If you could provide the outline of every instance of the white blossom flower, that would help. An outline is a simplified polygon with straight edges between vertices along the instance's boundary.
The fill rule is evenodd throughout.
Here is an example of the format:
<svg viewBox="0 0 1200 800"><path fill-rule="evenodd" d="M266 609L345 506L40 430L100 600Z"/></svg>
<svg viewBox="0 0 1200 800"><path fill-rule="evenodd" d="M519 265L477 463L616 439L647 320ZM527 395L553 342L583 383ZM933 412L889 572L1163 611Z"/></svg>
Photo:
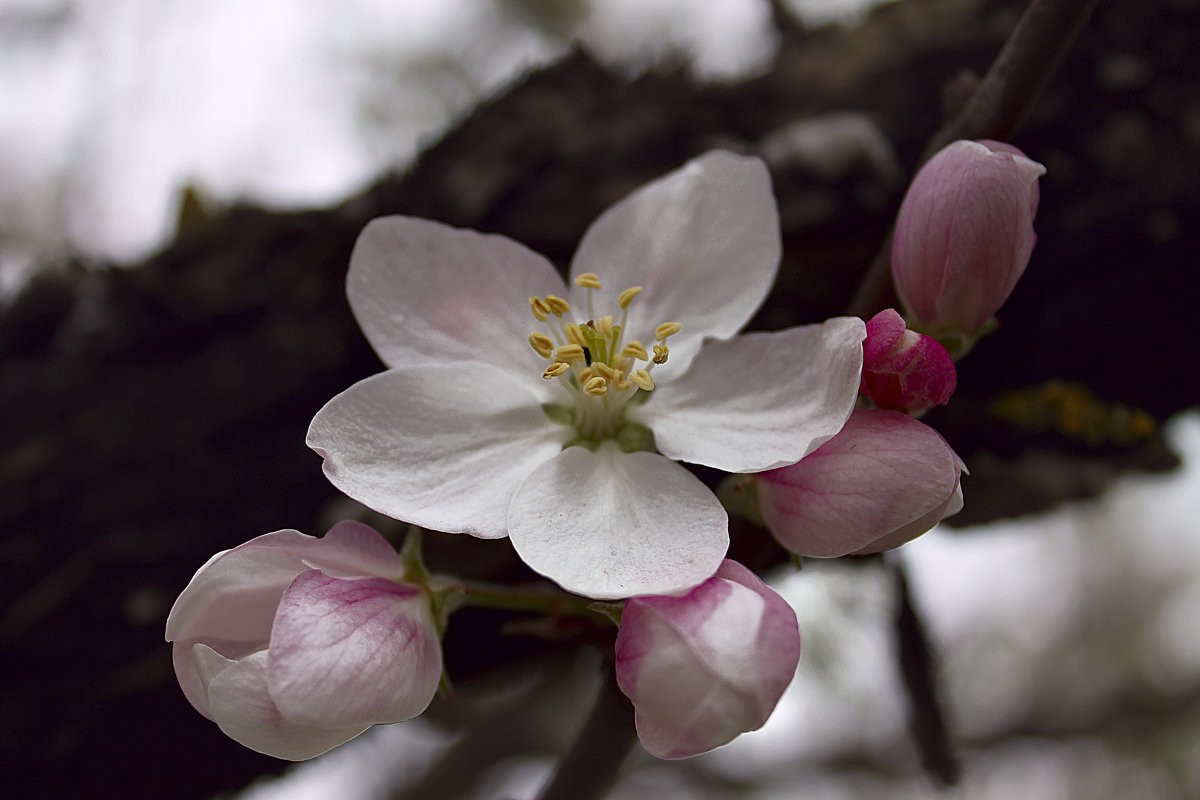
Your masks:
<svg viewBox="0 0 1200 800"><path fill-rule="evenodd" d="M343 492L384 514L432 529L494 539L507 535L525 563L570 591L600 599L682 592L713 575L728 548L727 516L711 491L676 459L731 472L755 472L794 463L838 432L851 413L860 379L864 322L852 317L770 333L736 334L760 306L775 279L780 253L778 218L766 167L758 160L716 150L639 189L603 213L587 231L571 263L569 286L546 259L512 240L415 218L385 217L368 224L354 249L347 283L350 304L366 336L388 368L337 395L314 417L307 443L323 457L325 473Z"/></svg>

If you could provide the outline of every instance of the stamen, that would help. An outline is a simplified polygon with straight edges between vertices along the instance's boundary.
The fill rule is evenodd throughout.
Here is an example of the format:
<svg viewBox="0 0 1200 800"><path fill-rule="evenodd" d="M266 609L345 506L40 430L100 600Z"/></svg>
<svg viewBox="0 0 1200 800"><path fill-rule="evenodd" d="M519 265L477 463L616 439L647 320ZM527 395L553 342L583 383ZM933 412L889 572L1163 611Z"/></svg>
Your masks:
<svg viewBox="0 0 1200 800"><path fill-rule="evenodd" d="M628 377L629 381L636 385L641 389L648 392L654 390L654 381L648 372L644 369L639 369L632 373Z"/></svg>
<svg viewBox="0 0 1200 800"><path fill-rule="evenodd" d="M613 333L613 319L611 315L607 315L594 322L597 329L606 339L611 340Z"/></svg>
<svg viewBox="0 0 1200 800"><path fill-rule="evenodd" d="M579 345L573 343L559 346L554 352L554 356L558 361L575 362L581 362L585 360L584 349Z"/></svg>
<svg viewBox="0 0 1200 800"><path fill-rule="evenodd" d="M551 312L558 317L562 317L566 313L570 311L570 304L565 300L559 297L552 295L545 296L545 304Z"/></svg>
<svg viewBox="0 0 1200 800"><path fill-rule="evenodd" d="M607 392L607 382L603 377L595 376L588 380L583 386L583 390L590 396L604 396Z"/></svg>
<svg viewBox="0 0 1200 800"><path fill-rule="evenodd" d="M551 312L543 299L539 297L530 297L529 301L533 315L538 321L543 322L547 321L548 317Z"/></svg>
<svg viewBox="0 0 1200 800"><path fill-rule="evenodd" d="M574 279L575 286L598 290L603 287L597 275L593 273L582 273Z"/></svg>
<svg viewBox="0 0 1200 800"><path fill-rule="evenodd" d="M541 378L548 380L563 374L570 369L570 364L560 361L553 364L544 371Z"/></svg>
<svg viewBox="0 0 1200 800"><path fill-rule="evenodd" d="M552 340L544 334L535 332L530 334L529 338L529 342L531 346L537 354L544 358L550 358L555 348Z"/></svg>
<svg viewBox="0 0 1200 800"><path fill-rule="evenodd" d="M571 322L563 325L564 330L567 338L571 343L577 344L582 347L587 346L587 341L582 332L580 327L577 323Z"/></svg>
<svg viewBox="0 0 1200 800"><path fill-rule="evenodd" d="M618 304L621 309L627 309L632 300L644 289L640 286L632 286L621 292L618 297Z"/></svg>
<svg viewBox="0 0 1200 800"><path fill-rule="evenodd" d="M655 344L653 348L654 355L652 360L654 364L663 364L668 360L669 350L667 346Z"/></svg>
<svg viewBox="0 0 1200 800"><path fill-rule="evenodd" d="M621 355L626 358L632 358L644 361L648 361L650 357L643 344L635 339L627 343L622 351Z"/></svg>
<svg viewBox="0 0 1200 800"><path fill-rule="evenodd" d="M655 333L655 338L660 342L679 332L682 326L677 322L665 322L657 326Z"/></svg>
<svg viewBox="0 0 1200 800"><path fill-rule="evenodd" d="M614 379L615 370L606 363L597 361L592 364L591 368L595 373L609 381L613 381Z"/></svg>
<svg viewBox="0 0 1200 800"><path fill-rule="evenodd" d="M586 384L590 379L596 376L596 372L592 366L588 366L580 369L576 376L580 385Z"/></svg>
<svg viewBox="0 0 1200 800"><path fill-rule="evenodd" d="M632 388L632 384L626 377L624 371L617 369L614 373L613 381L612 381L614 389L618 391L625 391Z"/></svg>

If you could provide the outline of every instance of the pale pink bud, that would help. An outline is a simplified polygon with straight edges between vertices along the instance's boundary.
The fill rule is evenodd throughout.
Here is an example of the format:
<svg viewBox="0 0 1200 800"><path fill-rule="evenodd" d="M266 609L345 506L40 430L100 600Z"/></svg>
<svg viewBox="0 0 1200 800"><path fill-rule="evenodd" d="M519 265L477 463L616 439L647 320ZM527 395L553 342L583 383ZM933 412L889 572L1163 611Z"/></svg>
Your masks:
<svg viewBox="0 0 1200 800"><path fill-rule="evenodd" d="M842 431L797 464L753 475L759 511L765 524L787 550L804 556L827 557L871 553L897 547L931 529L942 519L962 509L960 475L966 468L945 440L931 427L901 412L877 409L855 409Z"/></svg>
<svg viewBox="0 0 1200 800"><path fill-rule="evenodd" d="M908 411L921 411L947 402L956 388L956 370L952 359L944 347L931 337L907 329L903 319L894 309L886 309L866 323L867 338L863 342L864 360L860 391L873 400L878 407Z"/></svg>
<svg viewBox="0 0 1200 800"><path fill-rule="evenodd" d="M197 572L174 605L167 621L166 638L173 643L173 667L186 697L200 713L217 723L224 733L251 749L290 761L311 758L358 735L372 725L404 720L422 713L435 695L442 668L441 649L428 594L419 587L401 582L404 568L398 555L375 530L356 522L344 521L320 539L289 530L266 534L215 556Z"/></svg>
<svg viewBox="0 0 1200 800"><path fill-rule="evenodd" d="M654 596L635 597L626 602L615 645L617 682L634 705L636 732L645 749L656 757L667 759L688 758L727 743L742 733L762 727L794 675L800 653L800 637L794 610L745 566L726 559L711 578L680 597Z"/></svg>
<svg viewBox="0 0 1200 800"><path fill-rule="evenodd" d="M1000 142L958 140L938 152L916 175L900 207L892 248L891 265L897 291L908 310L923 329L976 335L1005 301L1027 266L1036 237L1032 225L1038 202L1037 178L1046 172L1043 166L1029 159L1015 147Z"/></svg>

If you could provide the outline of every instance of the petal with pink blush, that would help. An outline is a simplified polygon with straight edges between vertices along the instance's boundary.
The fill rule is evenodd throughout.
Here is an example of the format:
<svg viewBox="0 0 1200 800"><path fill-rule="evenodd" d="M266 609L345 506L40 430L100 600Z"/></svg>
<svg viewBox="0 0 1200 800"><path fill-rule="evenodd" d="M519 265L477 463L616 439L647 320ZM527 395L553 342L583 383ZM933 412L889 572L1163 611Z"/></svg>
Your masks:
<svg viewBox="0 0 1200 800"><path fill-rule="evenodd" d="M282 597L270 641L267 686L280 713L291 722L341 728L400 721L420 714L433 698L441 672L441 658L428 601L418 588L379 578L337 579L313 569L299 574Z"/></svg>
<svg viewBox="0 0 1200 800"><path fill-rule="evenodd" d="M635 723L640 741L650 754L667 759L691 757L729 742L740 733L762 727L791 680L801 653L795 614L783 599L742 566L726 559L713 577L681 597L635 597L626 603L616 644L616 673L619 686L635 705Z"/></svg>
<svg viewBox="0 0 1200 800"><path fill-rule="evenodd" d="M919 412L947 402L955 390L957 378L953 360L944 347L931 337L907 329L903 319L894 309L886 309L873 317L866 325L867 337L863 343L864 359L860 390L880 408Z"/></svg>
<svg viewBox="0 0 1200 800"><path fill-rule="evenodd" d="M1036 237L1032 225L1037 203L1036 179L1046 170L1013 148L999 143L959 140L942 149L918 172L905 196L897 218L891 256L892 271L899 296L923 329L974 337L1003 304L1027 266Z"/></svg>
<svg viewBox="0 0 1200 800"><path fill-rule="evenodd" d="M932 528L952 506L964 465L943 438L930 427L900 412L875 409L856 409L842 432L796 465L756 475L754 481L759 510L768 528L786 549L803 556L831 557L897 546Z"/></svg>

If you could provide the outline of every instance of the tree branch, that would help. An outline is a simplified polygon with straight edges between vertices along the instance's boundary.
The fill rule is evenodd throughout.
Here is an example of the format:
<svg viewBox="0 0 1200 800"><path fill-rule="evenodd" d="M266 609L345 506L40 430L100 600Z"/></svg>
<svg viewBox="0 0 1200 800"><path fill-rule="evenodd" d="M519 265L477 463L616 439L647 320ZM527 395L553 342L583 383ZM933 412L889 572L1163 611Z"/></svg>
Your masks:
<svg viewBox="0 0 1200 800"><path fill-rule="evenodd" d="M943 786L957 785L960 774L960 764L949 739L948 731L938 694L934 662L931 645L923 622L912 601L903 564L892 560L891 569L895 582L897 608L895 622L899 663L910 706L910 729L918 747L926 771Z"/></svg>
<svg viewBox="0 0 1200 800"><path fill-rule="evenodd" d="M634 742L635 731L631 704L618 687L611 659L607 658L601 661L603 678L592 710L550 781L539 796L539 800L598 800L605 797L615 783L621 764Z"/></svg>

